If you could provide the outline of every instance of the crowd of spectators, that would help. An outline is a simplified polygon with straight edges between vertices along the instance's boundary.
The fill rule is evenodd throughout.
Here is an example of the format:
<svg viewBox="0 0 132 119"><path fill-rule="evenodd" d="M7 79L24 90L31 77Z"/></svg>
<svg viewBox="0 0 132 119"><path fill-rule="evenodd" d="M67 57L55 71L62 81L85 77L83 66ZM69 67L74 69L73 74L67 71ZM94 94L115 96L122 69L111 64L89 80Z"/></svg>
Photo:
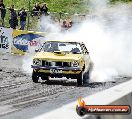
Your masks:
<svg viewBox="0 0 132 119"><path fill-rule="evenodd" d="M37 3L33 6L32 10L32 14L30 15L35 16L46 15L47 17L48 13L48 8L46 4L45 3L40 5Z"/></svg>
<svg viewBox="0 0 132 119"><path fill-rule="evenodd" d="M4 21L6 14L7 10L9 10L10 14L9 18L9 22L10 28L16 29L19 24L20 26L19 30L20 28L20 30L24 30L27 23L26 24L28 13L27 15L27 10L26 10L23 8L19 9L21 10L16 10L14 5L12 5L7 9L4 4L3 1L4 0L0 0L0 9L2 24L0 25L4 26L4 23L5 19ZM32 8L31 12L30 10L29 12L32 17L37 16L38 16L39 19L42 15L46 16L50 15L48 13L48 8L46 4L44 3L42 4L36 3ZM64 20L61 26L62 26L63 29L67 29L72 27L72 21Z"/></svg>
<svg viewBox="0 0 132 119"><path fill-rule="evenodd" d="M9 9L8 7L10 13L9 24L11 28L16 29L16 28L20 23L20 30L24 30L26 25L27 17L28 16L27 12L24 8L20 8L22 9L16 11L14 5L11 5ZM28 12L32 14L31 15L32 17L36 16L40 16L39 17L43 15L47 16L48 14L48 8L46 4L45 3L40 5L37 3L33 6L32 11ZM4 21L6 14L7 8L5 6L3 2L3 0L0 0L0 11L2 23L1 26L4 26Z"/></svg>

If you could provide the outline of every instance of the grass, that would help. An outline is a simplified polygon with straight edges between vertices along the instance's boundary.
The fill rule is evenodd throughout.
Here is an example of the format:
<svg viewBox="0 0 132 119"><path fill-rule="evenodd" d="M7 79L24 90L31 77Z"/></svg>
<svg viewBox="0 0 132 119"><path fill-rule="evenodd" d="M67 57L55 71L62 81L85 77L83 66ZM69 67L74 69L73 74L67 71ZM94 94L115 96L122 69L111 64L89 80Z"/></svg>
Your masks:
<svg viewBox="0 0 132 119"><path fill-rule="evenodd" d="M82 13L87 12L87 9L84 9L85 1L87 0L30 0L30 3L31 9L33 5L37 2L41 4L42 3L47 3L47 4L49 8L50 12L65 12L76 13L74 12ZM26 7L24 8L29 9L29 0L4 0L4 2L6 6L11 6L9 5L14 4L15 6L15 8L20 9L22 7Z"/></svg>
<svg viewBox="0 0 132 119"><path fill-rule="evenodd" d="M111 0L111 3L122 2L123 2L127 3L132 2L132 0Z"/></svg>
<svg viewBox="0 0 132 119"><path fill-rule="evenodd" d="M28 10L31 9L32 9L32 7L36 2L41 4L43 3L47 3L47 5L49 9L50 12L56 12L58 13L53 15L58 19L59 19L60 16L59 15L60 12L69 13L69 15L62 15L62 19L63 19L72 15L73 14L77 13L82 14L88 13L89 9L88 11L88 6L89 0L30 0L30 6L29 4L29 0L4 0L4 5L5 3L6 7L8 7L12 4L14 4L16 9L19 9L23 7ZM111 0L112 5L113 4L117 2L132 2L132 0ZM35 19L30 18L31 22L30 20L31 25L30 23L30 28L31 28L35 27L34 23L35 25L37 21L37 19L33 20ZM7 10L6 18L5 23L8 28L9 25L8 21L9 19L9 10Z"/></svg>
<svg viewBox="0 0 132 119"><path fill-rule="evenodd" d="M36 2L41 4L43 3L47 3L48 9L49 7L49 12L57 12L56 14L54 13L54 17L55 15L56 19L59 19L60 16L59 15L60 12L66 13L70 13L70 15L76 13L88 13L88 7L86 7L86 0L30 0L30 6L29 4L29 0L4 0L4 5L5 3L6 7L11 7L9 6L13 4L15 5L15 9L21 9L23 7L28 10L30 9L31 10L33 6ZM5 22L6 26L9 27L9 22L8 24L9 20L8 22L10 16L9 14L9 10L7 10L7 12ZM30 28L32 27L33 30L33 26L34 28L37 20L35 18L35 20L31 18L30 17L31 22L30 20L31 25L30 23ZM66 18L67 17L69 16L67 15L62 15L62 19Z"/></svg>

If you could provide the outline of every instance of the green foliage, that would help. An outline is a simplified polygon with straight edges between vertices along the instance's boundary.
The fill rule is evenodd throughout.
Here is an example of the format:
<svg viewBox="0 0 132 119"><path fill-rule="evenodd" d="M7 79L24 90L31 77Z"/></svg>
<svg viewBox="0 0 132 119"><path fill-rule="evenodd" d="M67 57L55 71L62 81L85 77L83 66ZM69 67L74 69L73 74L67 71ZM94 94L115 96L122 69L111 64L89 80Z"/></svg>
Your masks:
<svg viewBox="0 0 132 119"><path fill-rule="evenodd" d="M16 5L15 6L15 8L19 9L23 7L26 9L29 9L29 1L30 1L30 8L31 10L33 6L36 2L41 4L43 3L47 3L50 12L61 12L72 13L70 14L75 13L87 13L88 11L88 6L89 0L9 0L4 0L5 5L8 7L12 4ZM132 0L109 0L112 2L110 3L123 2L132 2Z"/></svg>
<svg viewBox="0 0 132 119"><path fill-rule="evenodd" d="M120 2L124 2L129 3L127 2L132 2L132 0L110 0L112 4L113 3Z"/></svg>
<svg viewBox="0 0 132 119"><path fill-rule="evenodd" d="M75 12L82 13L87 12L87 8L85 7L84 9L85 1L83 0L30 0L30 3L31 9L32 7L36 2L41 4L43 3L47 3L47 5L49 8L50 12L64 12L77 13ZM13 4L15 5L15 8L20 9L22 7L26 7L24 8L29 9L29 0L4 0L5 5L9 7L12 3Z"/></svg>
<svg viewBox="0 0 132 119"><path fill-rule="evenodd" d="M59 15L60 12L69 13L69 15L64 15L63 13L62 18L63 19L64 19L71 16L72 14L76 13L83 14L88 13L88 6L89 0L4 0L4 5L5 3L6 7L10 7L10 5L14 4L16 9L21 9L23 7L28 10L30 9L31 10L33 6L36 2L41 4L43 3L47 3L48 9L49 7L49 12L57 12L57 14L54 14L55 19L59 19L60 16ZM30 17L30 25L29 23L30 29L32 29L36 28L35 24L36 26L38 19L39 18L34 18ZM7 10L6 18L5 20L5 24L8 28L9 26L9 20L10 16L9 14L9 10ZM110 0L112 4L113 4L117 2L132 2L132 0Z"/></svg>
<svg viewBox="0 0 132 119"><path fill-rule="evenodd" d="M64 15L63 13L62 18L62 19L66 19L65 18L70 16L71 14L78 13L87 13L88 11L88 7L86 6L87 4L86 5L87 1L86 3L87 0L4 0L4 5L5 3L6 7L10 7L13 3L15 5L15 9L21 10L20 9L23 7L28 10L31 10L35 3L40 3L38 4L46 3L49 9L49 12L57 12L57 14L54 14L55 19L59 19L60 17L59 13L61 12L66 13L70 13L70 15ZM30 15L30 22L29 26L31 30L32 29L36 28L35 24L36 26L38 19L39 18L32 18ZM9 10L7 10L7 12L5 20L5 24L8 28L9 26L9 18L10 20Z"/></svg>

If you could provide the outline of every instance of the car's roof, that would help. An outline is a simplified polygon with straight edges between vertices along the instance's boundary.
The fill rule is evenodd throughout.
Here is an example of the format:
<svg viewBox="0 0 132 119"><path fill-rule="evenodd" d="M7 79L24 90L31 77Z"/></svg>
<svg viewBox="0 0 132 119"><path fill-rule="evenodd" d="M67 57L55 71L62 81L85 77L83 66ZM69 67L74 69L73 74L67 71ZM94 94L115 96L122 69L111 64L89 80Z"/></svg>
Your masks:
<svg viewBox="0 0 132 119"><path fill-rule="evenodd" d="M76 41L72 40L74 41L70 40L47 40L44 42L62 42L75 43L81 43L83 42Z"/></svg>

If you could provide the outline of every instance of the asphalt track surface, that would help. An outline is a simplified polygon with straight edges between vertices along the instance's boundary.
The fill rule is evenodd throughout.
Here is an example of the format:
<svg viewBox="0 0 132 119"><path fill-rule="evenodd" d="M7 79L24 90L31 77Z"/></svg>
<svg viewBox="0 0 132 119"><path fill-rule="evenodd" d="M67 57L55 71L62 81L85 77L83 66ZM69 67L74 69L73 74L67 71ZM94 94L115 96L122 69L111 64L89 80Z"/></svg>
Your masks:
<svg viewBox="0 0 132 119"><path fill-rule="evenodd" d="M114 81L101 83L97 82L91 83L87 86L79 87L76 84L76 80L56 79L50 79L50 81L40 81L40 83L33 83L31 78L31 74L29 73L25 73L22 69L22 62L23 56L8 54L2 54L4 55L0 55L0 119L8 119L8 118L12 119L16 119L19 118L15 115L20 114L19 119L26 119L34 117L43 113L45 113L60 107L73 101L76 101L78 97L82 96L83 97L96 93L96 92L104 90L123 82L127 81L132 78L130 77L124 77L126 76L118 77ZM30 111L30 115L23 115L24 111L31 110L32 110L32 108L39 108L37 107L44 108L38 112L34 112Z"/></svg>

